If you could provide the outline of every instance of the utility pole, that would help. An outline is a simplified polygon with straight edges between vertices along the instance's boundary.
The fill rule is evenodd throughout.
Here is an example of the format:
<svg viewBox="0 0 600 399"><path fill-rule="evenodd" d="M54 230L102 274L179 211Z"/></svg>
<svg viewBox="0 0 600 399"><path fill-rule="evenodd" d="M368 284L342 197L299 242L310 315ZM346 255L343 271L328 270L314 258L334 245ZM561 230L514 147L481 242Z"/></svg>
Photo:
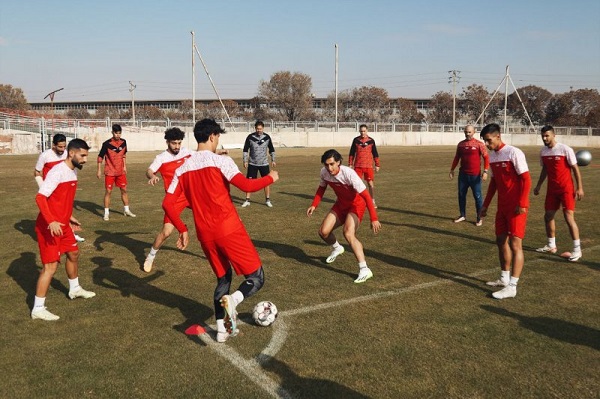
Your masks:
<svg viewBox="0 0 600 399"><path fill-rule="evenodd" d="M335 130L337 133L338 129L338 64L338 44L335 44Z"/></svg>
<svg viewBox="0 0 600 399"><path fill-rule="evenodd" d="M44 98L45 99L49 97L51 102L51 110L52 126L52 130L54 130L54 107L53 102L55 93L56 93L64 89L65 88L61 88L56 90L55 90L47 94ZM45 149L45 141L43 136L42 139L41 146L42 151L46 150Z"/></svg>
<svg viewBox="0 0 600 399"><path fill-rule="evenodd" d="M460 75L461 71L453 70L447 72L450 74L449 81L449 83L453 83L453 130L457 132L456 125L456 85L460 79Z"/></svg>
<svg viewBox="0 0 600 399"><path fill-rule="evenodd" d="M135 125L135 99L134 92L136 88L136 84L135 86L131 81L129 81L130 87L129 91L131 92L132 104L132 120Z"/></svg>

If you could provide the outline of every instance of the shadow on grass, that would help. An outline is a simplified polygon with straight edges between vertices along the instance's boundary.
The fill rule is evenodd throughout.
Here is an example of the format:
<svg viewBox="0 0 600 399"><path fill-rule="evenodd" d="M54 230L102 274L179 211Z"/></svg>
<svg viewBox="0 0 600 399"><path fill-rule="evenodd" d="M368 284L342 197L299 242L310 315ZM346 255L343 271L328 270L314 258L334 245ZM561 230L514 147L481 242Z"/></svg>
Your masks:
<svg viewBox="0 0 600 399"><path fill-rule="evenodd" d="M566 259L561 257L559 253L552 254L548 253L543 253L536 251L536 248L525 246L523 248L525 251L532 252L537 255L536 259L542 259L558 263L562 263L570 265L579 266L585 266L591 269L596 270L600 270L600 263L587 261L583 257L576 262L571 262Z"/></svg>
<svg viewBox="0 0 600 399"><path fill-rule="evenodd" d="M6 273L17 283L26 294L25 302L29 306L30 310L33 306L37 282L39 275L41 269L37 266L35 253L31 252L22 252L19 258L12 261L9 266ZM68 288L54 277L51 281L51 287L63 293L66 297L68 294Z"/></svg>
<svg viewBox="0 0 600 399"><path fill-rule="evenodd" d="M337 273L349 276L353 278L356 278L356 273L334 268L325 263L326 257L322 257L322 261L316 260L320 258L312 257L306 254L306 252L300 248L295 246L283 243L278 243L270 241L252 240L255 246L273 251L277 255L281 258L291 258L301 263L313 266ZM329 252L329 247L322 243L324 248Z"/></svg>
<svg viewBox="0 0 600 399"><path fill-rule="evenodd" d="M37 241L37 239L35 231L35 226L36 222L37 221L33 220L24 219L20 221L16 223L15 222L14 228L25 235L29 235L33 240Z"/></svg>
<svg viewBox="0 0 600 399"><path fill-rule="evenodd" d="M272 357L268 357L260 363L265 370L276 374L282 379L278 394L282 397L323 398L365 399L369 397L336 382L324 379L301 377L290 368L287 364Z"/></svg>
<svg viewBox="0 0 600 399"><path fill-rule="evenodd" d="M461 233L451 230L446 230L434 228L435 227L422 226L411 224L399 224L399 226L407 227L427 232L454 237L458 237L482 243L489 244L496 246L495 235L492 239L484 238L477 236L469 235Z"/></svg>
<svg viewBox="0 0 600 399"><path fill-rule="evenodd" d="M122 296L127 297L134 296L141 299L171 308L178 309L187 320L174 329L183 331L192 324L198 324L199 321L205 321L213 315L213 309L200 303L180 295L169 292L149 284L164 275L164 272L159 271L143 277L139 277L124 270L112 267L112 259L97 256L90 259L97 267L92 271L93 282L98 286L119 291Z"/></svg>
<svg viewBox="0 0 600 399"><path fill-rule="evenodd" d="M587 326L547 317L532 317L523 315L501 308L485 305L481 305L481 309L506 317L510 317L518 321L522 327L542 335L571 344L578 345L584 345L596 350L600 350L600 330L595 329Z"/></svg>
<svg viewBox="0 0 600 399"><path fill-rule="evenodd" d="M291 196L293 196L311 201L309 202L306 207L307 209L310 205L310 203L314 198L314 194L312 195L299 193L295 193L282 191L278 193ZM329 203L333 204L335 201L329 198L324 197L321 202L324 203ZM315 187L315 193L316 191L316 185Z"/></svg>
<svg viewBox="0 0 600 399"><path fill-rule="evenodd" d="M87 201L75 200L74 203L74 209L79 211L80 210L85 210L91 213L100 217L104 216L104 209L103 205L99 205L99 204Z"/></svg>

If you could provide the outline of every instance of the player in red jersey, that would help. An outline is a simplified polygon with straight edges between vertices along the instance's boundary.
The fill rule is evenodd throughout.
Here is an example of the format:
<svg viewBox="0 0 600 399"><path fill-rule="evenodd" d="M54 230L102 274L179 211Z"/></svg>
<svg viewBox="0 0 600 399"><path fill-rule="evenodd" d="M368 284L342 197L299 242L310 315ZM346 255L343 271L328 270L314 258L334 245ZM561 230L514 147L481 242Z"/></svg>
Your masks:
<svg viewBox="0 0 600 399"><path fill-rule="evenodd" d="M544 219L548 242L544 247L536 249L540 252L554 253L557 251L555 239L556 228L555 223L555 214L562 204L564 217L568 227L573 243L573 251L568 259L574 262L579 260L582 256L578 226L575 221L574 215L575 207L575 200L581 200L584 196L581 174L577 164L577 160L573 149L561 143L557 142L553 126L544 126L541 130L541 136L545 146L540 153L540 161L542 168L537 185L534 189L534 195L538 195L544 181L548 176L548 183L545 201L545 212ZM576 187L573 182L572 173L575 177Z"/></svg>
<svg viewBox="0 0 600 399"><path fill-rule="evenodd" d="M322 154L321 162L324 166L320 173L320 183L312 203L307 210L307 216L311 217L319 204L327 187L331 186L337 196L337 200L322 222L319 231L319 235L325 242L333 247L333 251L325 261L330 264L345 251L343 246L339 244L333 232L337 227L344 226L343 232L344 236L352 248L359 265L359 275L353 282L362 283L374 276L367 265L362 243L355 237L366 207L369 211L371 222L371 227L374 233L378 233L381 227L372 199L367 190L365 185L357 173L350 168L342 165L342 157L338 151L331 149Z"/></svg>
<svg viewBox="0 0 600 399"><path fill-rule="evenodd" d="M237 334L237 306L246 298L256 293L264 285L264 274L261 260L232 202L229 190L230 183L244 192L255 192L278 180L278 172L273 170L266 176L256 179L249 179L244 176L230 157L216 154L220 135L224 130L213 119L204 119L195 124L194 135L198 145L197 149L175 173L163 202L163 207L167 216L180 233L177 243L178 248L182 250L186 248L189 242L188 228L181 219L176 205L182 194L186 198L192 209L196 232L202 248L217 278L217 284L214 294L214 302L217 327L217 342L224 342L230 337ZM233 294L229 295L232 278L232 266L237 275L244 274L245 280Z"/></svg>
<svg viewBox="0 0 600 399"><path fill-rule="evenodd" d="M160 180L157 174L160 173L163 180L165 192L167 191L172 181L176 169L180 167L191 154L190 150L181 147L185 132L175 127L165 131L164 139L166 140L167 150L157 155L147 170L148 184L155 186ZM174 227L169 218L165 215L162 229L156 237L148 255L143 265L143 269L146 273L151 271L156 254L160 248L173 231ZM179 214L189 205L183 194L180 199L176 202L175 206Z"/></svg>
<svg viewBox="0 0 600 399"><path fill-rule="evenodd" d="M38 158L34 171L34 177L39 188L51 168L65 160L67 156L66 150L67 144L67 140L64 134L57 133L53 136L52 147L41 153ZM75 233L75 239L79 242L83 242L86 240ZM75 226L71 226L74 230L79 228L79 226Z"/></svg>
<svg viewBox="0 0 600 399"><path fill-rule="evenodd" d="M359 127L360 136L354 138L351 146L347 165L354 169L360 178L366 180L368 185L369 191L374 207L377 208L374 196L374 171L377 172L380 170L380 162L378 153L374 139L368 136L368 130L367 125L363 124ZM376 167L372 167L374 163Z"/></svg>
<svg viewBox="0 0 600 399"><path fill-rule="evenodd" d="M36 197L36 202L40 212L37 217L35 229L43 267L38 278L33 308L31 312L32 319L39 319L49 321L59 320L59 316L48 311L45 306L46 295L62 254L66 254L66 261L65 266L70 288L68 295L71 299L80 298L91 298L96 294L83 289L79 284L78 269L79 250L70 223L80 224L72 215L74 199L77 187L77 172L87 161L89 147L86 142L80 139L72 139L67 148L67 159L51 169L42 183Z"/></svg>
<svg viewBox="0 0 600 399"><path fill-rule="evenodd" d="M449 174L449 178L453 179L454 175L454 171L460 160L460 165L458 181L458 197L460 216L453 222L458 223L466 220L466 198L467 192L470 186L476 206L476 213L477 217L476 226L481 226L480 210L482 205L483 199L481 191L481 181L487 180L489 164L489 158L484 144L480 141L474 138L475 128L471 125L467 125L464 130L465 139L458 143L455 156L453 160ZM481 161L482 157L484 162L483 173L481 170Z"/></svg>
<svg viewBox="0 0 600 399"><path fill-rule="evenodd" d="M495 224L496 243L498 247L501 272L501 278L495 281L488 282L487 285L504 288L492 294L495 299L502 299L516 296L517 286L524 264L524 256L522 246L522 241L525 235L527 215L529 204L529 191L531 187L531 180L528 167L524 153L519 149L510 145L506 145L501 139L500 128L497 123L485 125L480 134L490 153L491 181L481 211L481 217L486 217L488 207L494 195L498 192L498 208L496 213Z"/></svg>
<svg viewBox="0 0 600 399"><path fill-rule="evenodd" d="M129 199L127 191L126 162L127 144L125 140L121 138L122 130L120 125L114 124L112 127L112 138L104 142L99 153L97 163L97 178L101 180L101 166L103 161L105 161L105 167L104 171L105 179L104 212L103 220L108 221L109 219L111 193L115 185L119 187L121 192L121 198L124 205L124 215L132 217L137 217L130 211L129 204Z"/></svg>

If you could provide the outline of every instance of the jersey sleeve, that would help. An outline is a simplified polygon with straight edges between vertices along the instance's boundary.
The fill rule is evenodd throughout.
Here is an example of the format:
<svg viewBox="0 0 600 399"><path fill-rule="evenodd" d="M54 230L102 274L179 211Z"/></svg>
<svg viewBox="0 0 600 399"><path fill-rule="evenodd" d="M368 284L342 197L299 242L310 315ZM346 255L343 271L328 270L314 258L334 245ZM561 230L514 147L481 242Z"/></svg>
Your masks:
<svg viewBox="0 0 600 399"><path fill-rule="evenodd" d="M107 147L107 142L104 142L98 155L97 163L102 163L106 155L108 146Z"/></svg>
<svg viewBox="0 0 600 399"><path fill-rule="evenodd" d="M35 170L39 172L41 172L43 171L44 163L44 153L41 153L38 158L35 166Z"/></svg>
<svg viewBox="0 0 600 399"><path fill-rule="evenodd" d="M162 165L162 161L160 160L160 156L156 156L152 163L150 165L148 169L150 169L153 173L157 173L160 168Z"/></svg>

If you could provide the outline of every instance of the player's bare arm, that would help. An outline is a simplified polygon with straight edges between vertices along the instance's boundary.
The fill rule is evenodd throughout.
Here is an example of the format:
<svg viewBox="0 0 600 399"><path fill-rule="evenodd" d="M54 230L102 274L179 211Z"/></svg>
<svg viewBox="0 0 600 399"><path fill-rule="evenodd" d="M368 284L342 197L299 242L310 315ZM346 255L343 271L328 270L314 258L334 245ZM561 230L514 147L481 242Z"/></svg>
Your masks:
<svg viewBox="0 0 600 399"><path fill-rule="evenodd" d="M378 234L381 228L382 227L380 222L378 221L372 221L371 223L371 227L374 233L374 234Z"/></svg>
<svg viewBox="0 0 600 399"><path fill-rule="evenodd" d="M59 236L63 235L62 226L64 226L64 224L57 221L53 221L48 225L48 229L50 230L52 236Z"/></svg>
<svg viewBox="0 0 600 399"><path fill-rule="evenodd" d="M576 194L576 199L579 200L583 199L584 195L584 191L583 190L581 174L578 165L574 165L571 167L575 177L576 191L575 196Z"/></svg>
<svg viewBox="0 0 600 399"><path fill-rule="evenodd" d="M184 231L179 234L179 237L176 244L178 249L182 250L182 251L186 249L189 243L189 236L188 231Z"/></svg>
<svg viewBox="0 0 600 399"><path fill-rule="evenodd" d="M487 207L483 206L480 210L480 217L486 217L487 215Z"/></svg>
<svg viewBox="0 0 600 399"><path fill-rule="evenodd" d="M153 186L160 181L160 178L150 169L148 169L146 173L146 175L148 178L148 184Z"/></svg>
<svg viewBox="0 0 600 399"><path fill-rule="evenodd" d="M547 176L547 172L546 171L545 166L543 166L536 186L533 191L536 196L538 195L542 185Z"/></svg>
<svg viewBox="0 0 600 399"><path fill-rule="evenodd" d="M278 173L279 172L275 170L271 170L269 174L273 179L273 183L276 182L279 178Z"/></svg>
<svg viewBox="0 0 600 399"><path fill-rule="evenodd" d="M316 208L315 206L310 206L307 210L306 214L307 214L308 217L312 216Z"/></svg>

